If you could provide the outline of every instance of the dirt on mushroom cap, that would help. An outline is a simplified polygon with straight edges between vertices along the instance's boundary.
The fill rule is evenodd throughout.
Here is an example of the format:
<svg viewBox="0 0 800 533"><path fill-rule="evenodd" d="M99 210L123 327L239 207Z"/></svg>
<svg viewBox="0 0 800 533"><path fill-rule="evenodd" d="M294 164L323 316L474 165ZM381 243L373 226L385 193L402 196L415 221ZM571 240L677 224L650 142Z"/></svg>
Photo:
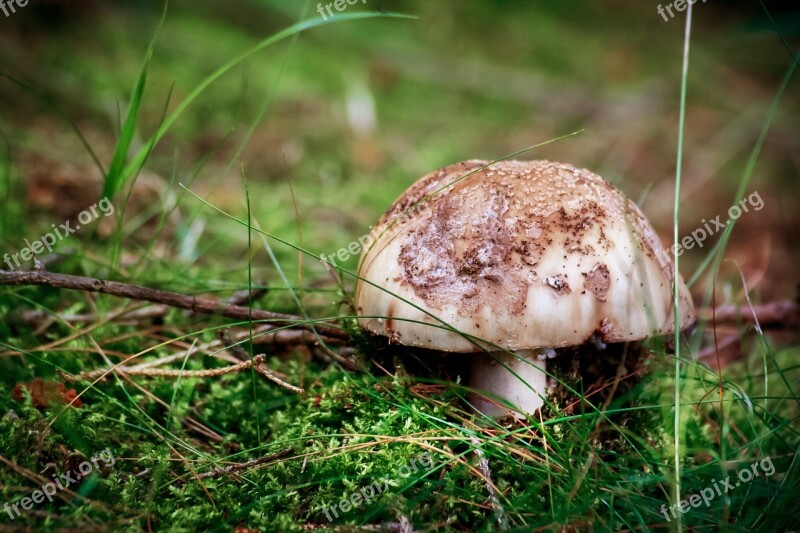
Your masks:
<svg viewBox="0 0 800 533"><path fill-rule="evenodd" d="M649 309L654 317L653 333L670 329L664 320L669 304L669 288L672 277L670 260L661 252L661 243L639 208L608 182L588 171L549 161L505 161L486 166L489 162L473 160L445 167L420 179L384 214L373 232L374 244L362 255L361 274L388 288L400 289L431 310L456 318L472 334L481 335L481 320L459 320L476 316L507 317L505 331L494 337L517 334L513 316L551 321L560 307L582 325L564 335L550 336L561 345L577 344L595 332L610 340L642 336L640 321L628 333L622 314L630 312L635 295L608 297L617 285L630 294L633 279L619 280L620 276L646 265L640 275L659 288L646 291L656 309ZM428 345L427 340L415 334L404 340L402 326L395 325L396 330L387 333L374 325L369 328L405 343ZM398 264L389 277L381 279L371 269L376 260L383 265L387 254ZM364 292L375 295L373 290L359 290L358 305L381 313L362 298ZM568 305L550 304L546 299L581 298ZM415 215L408 224L394 224L400 215L408 218L409 210ZM570 324L570 320L554 320L553 327ZM506 343L516 348L531 348L510 340ZM685 320L689 322L692 312L689 300ZM543 307L539 313L530 306ZM587 331L587 318L593 325ZM543 336L535 334L529 340Z"/></svg>

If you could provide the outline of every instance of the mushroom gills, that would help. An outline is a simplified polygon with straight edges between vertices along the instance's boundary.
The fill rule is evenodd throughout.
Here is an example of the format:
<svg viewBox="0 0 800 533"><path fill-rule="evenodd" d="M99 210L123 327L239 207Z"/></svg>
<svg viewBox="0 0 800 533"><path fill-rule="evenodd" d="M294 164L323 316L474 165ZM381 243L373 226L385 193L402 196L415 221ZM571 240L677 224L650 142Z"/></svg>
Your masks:
<svg viewBox="0 0 800 533"><path fill-rule="evenodd" d="M544 404L544 396L548 393L546 367L546 360L555 356L555 351L551 348L540 348L538 349L519 350L514 353L502 351L477 353L472 357L470 377L470 384L473 389L486 392L509 403L519 411L510 413L517 418L524 418L524 414L532 414ZM472 393L470 400L477 411L489 417L501 417L509 414L509 409L495 400L478 393Z"/></svg>

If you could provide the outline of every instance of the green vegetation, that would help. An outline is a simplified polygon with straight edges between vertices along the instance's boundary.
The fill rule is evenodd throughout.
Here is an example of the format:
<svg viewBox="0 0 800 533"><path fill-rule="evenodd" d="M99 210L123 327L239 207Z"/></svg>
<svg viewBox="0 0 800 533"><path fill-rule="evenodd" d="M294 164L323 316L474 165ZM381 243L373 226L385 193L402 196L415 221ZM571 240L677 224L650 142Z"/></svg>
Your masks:
<svg viewBox="0 0 800 533"><path fill-rule="evenodd" d="M264 295L243 305L337 322L350 336L355 355L336 363L325 349L306 343L240 344L249 355L267 353L266 366L306 391L300 395L248 370L216 376L113 376L69 382L64 376L177 356L163 368L197 371L227 367L238 361L217 343L221 331L247 333L249 323L188 313L107 296L41 287L0 287L0 504L12 504L106 448L116 460L17 517L0 508L0 530L304 531L309 529L430 531L635 530L674 528L679 520L661 510L674 504L674 457L680 457L680 494L686 499L769 459L774 469L679 515L683 528L776 531L797 528L800 343L791 327L755 328L746 321L717 328L704 324L685 335L677 364L670 343L607 347L610 360L599 368L586 356L578 369L561 359L554 374L562 386L539 418L522 421L480 419L470 412L459 360L440 360L358 333L351 304L355 256L332 276L316 259L357 240L407 186L429 170L469 158L495 159L576 131L584 131L517 156L565 161L598 172L637 199L668 243L671 225L682 56L683 16L665 23L653 6L624 1L613 14L590 2L525 4L486 0L468 8L455 1L357 5L323 22L311 2L243 1L234 7L204 0L172 2L167 9L143 2L77 2L66 12L43 0L5 19L0 37L0 198L0 253L13 253L104 196L113 197L114 217L102 217L56 245L57 257L42 254L49 270L225 299L240 290L266 290ZM685 235L756 187L765 199L764 211L743 217L721 247L686 251L679 265L697 301L746 305L786 297L795 289L798 250L789 248L797 212L797 118L799 111L792 58L777 32L796 45L796 29L776 14L775 29L759 7L721 17L724 7L696 4L687 95L679 233ZM340 502L378 482L381 494L346 511ZM82 407L66 407L57 381L79 393ZM38 378L49 383L45 400L19 386ZM770 261L743 262L755 250ZM766 231L776 252L763 251ZM740 262L744 277L722 254ZM425 451L432 467L418 466Z"/></svg>

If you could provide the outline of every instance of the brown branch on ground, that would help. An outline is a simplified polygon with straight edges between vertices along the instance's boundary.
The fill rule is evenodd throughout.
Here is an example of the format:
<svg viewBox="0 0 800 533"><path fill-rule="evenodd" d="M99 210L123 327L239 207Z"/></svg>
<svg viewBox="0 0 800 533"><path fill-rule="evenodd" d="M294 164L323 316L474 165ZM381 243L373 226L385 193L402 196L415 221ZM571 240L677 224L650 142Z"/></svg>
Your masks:
<svg viewBox="0 0 800 533"><path fill-rule="evenodd" d="M268 291L266 288L255 288L251 291L247 290L241 290L237 291L225 301L226 304L233 305L242 306L259 299L266 295Z"/></svg>
<svg viewBox="0 0 800 533"><path fill-rule="evenodd" d="M143 321L163 317L167 312L169 307L165 305L154 305L144 304L144 307L118 310L108 314L94 313L57 314L39 309L34 310L30 309L21 311L17 314L11 314L10 320L35 329L35 335L40 335L56 322L65 322L69 324L112 321L120 325L137 325Z"/></svg>
<svg viewBox="0 0 800 533"><path fill-rule="evenodd" d="M497 490L492 481L492 477L488 462L481 448L481 441L476 437L471 435L470 440L473 446L473 451L478 458L478 463L480 470L483 475L486 482L485 485L489 495L489 502L494 511L498 529L503 530L508 529L508 521L505 510L500 501Z"/></svg>
<svg viewBox="0 0 800 533"><path fill-rule="evenodd" d="M87 277L53 273L42 270L24 271L10 271L0 270L0 285L36 285L107 294L114 296L166 305L202 314L218 315L237 320L268 320L302 329L315 330L320 334L339 339L348 339L347 333L331 324L302 324L306 320L300 316L269 311L224 303L212 298L192 296L120 282L110 281Z"/></svg>
<svg viewBox="0 0 800 533"><path fill-rule="evenodd" d="M105 368L84 372L74 375L58 370L57 371L65 381L74 382L84 380L94 381L105 377L115 372L132 376L162 377L169 378L193 377L197 378L214 377L238 372L249 369L253 364L257 365L262 362L266 355L262 353L251 360L221 368L204 370L167 369L157 368L140 368L118 365L109 368ZM304 390L291 386L297 393Z"/></svg>
<svg viewBox="0 0 800 533"><path fill-rule="evenodd" d="M755 324L754 315L762 327L782 327L800 323L800 306L795 302L786 300L754 305L752 309L748 306L737 306L730 304L721 305L716 308L713 318L716 324L731 323ZM702 308L699 314L701 320L712 322L712 308Z"/></svg>
<svg viewBox="0 0 800 533"><path fill-rule="evenodd" d="M260 465L289 455L293 451L290 449L283 449L283 450L267 456L242 463L236 463L228 466L215 469L207 472L200 473L193 479L203 479L216 478L228 475Z"/></svg>
<svg viewBox="0 0 800 533"><path fill-rule="evenodd" d="M253 368L266 379L295 392L303 393L304 389L293 386L285 381L286 376L279 372L272 370L263 363L263 359L260 355L252 358L255 363L255 358L261 357L261 361L253 365ZM229 336L225 330L220 330L219 334L221 341L225 344L227 349L237 358L242 361L251 361L251 354Z"/></svg>
<svg viewBox="0 0 800 533"><path fill-rule="evenodd" d="M300 344L313 345L318 345L321 340L324 344L339 345L343 345L347 344L346 340L341 338L335 338L324 335L316 334L307 330L280 329L270 324L259 324L253 326L252 331L246 327L229 328L233 331L232 338L234 342L249 340L252 333L252 343L255 345L296 345Z"/></svg>

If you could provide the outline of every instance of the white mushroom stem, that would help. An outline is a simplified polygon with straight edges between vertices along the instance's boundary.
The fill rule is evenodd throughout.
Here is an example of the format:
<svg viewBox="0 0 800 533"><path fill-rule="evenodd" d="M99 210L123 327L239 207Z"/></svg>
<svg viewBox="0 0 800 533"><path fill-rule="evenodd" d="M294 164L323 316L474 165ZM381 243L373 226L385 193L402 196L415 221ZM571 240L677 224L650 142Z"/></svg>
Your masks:
<svg viewBox="0 0 800 533"><path fill-rule="evenodd" d="M555 351L551 348L539 348L541 349L520 350L514 354L506 352L478 353L472 357L470 385L474 389L487 392L512 404L521 413L528 414L533 413L543 405L543 399L547 392L546 359L554 357ZM476 410L490 417L499 417L509 414L509 409L486 397L475 393L471 400ZM518 417L523 416L518 413L511 413Z"/></svg>

